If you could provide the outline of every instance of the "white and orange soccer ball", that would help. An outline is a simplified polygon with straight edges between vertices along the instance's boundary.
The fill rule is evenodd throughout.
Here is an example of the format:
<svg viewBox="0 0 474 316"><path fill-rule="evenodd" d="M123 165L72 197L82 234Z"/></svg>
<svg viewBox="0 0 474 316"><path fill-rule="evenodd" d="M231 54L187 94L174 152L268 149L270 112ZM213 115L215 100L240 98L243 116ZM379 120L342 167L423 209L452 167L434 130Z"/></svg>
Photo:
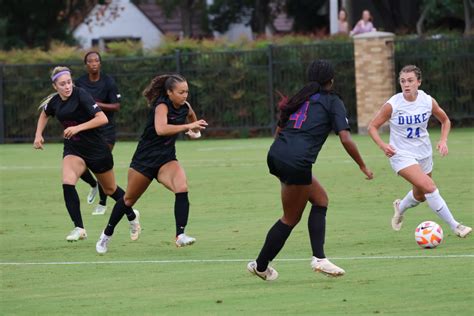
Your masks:
<svg viewBox="0 0 474 316"><path fill-rule="evenodd" d="M443 238L443 231L440 225L435 222L431 221L424 221L418 225L415 231L415 237L416 241L420 247L425 248L434 248L438 246L442 242Z"/></svg>

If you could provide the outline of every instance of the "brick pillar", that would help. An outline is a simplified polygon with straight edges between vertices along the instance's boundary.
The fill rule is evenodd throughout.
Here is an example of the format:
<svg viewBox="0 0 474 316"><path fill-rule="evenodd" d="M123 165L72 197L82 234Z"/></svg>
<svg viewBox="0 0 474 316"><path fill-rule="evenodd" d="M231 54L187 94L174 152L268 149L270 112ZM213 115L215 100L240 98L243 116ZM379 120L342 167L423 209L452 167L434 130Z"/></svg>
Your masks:
<svg viewBox="0 0 474 316"><path fill-rule="evenodd" d="M393 46L394 34L385 32L371 32L357 35L353 37L354 41L355 76L356 82L357 114L358 134L367 134L367 128L370 121L380 108L395 92L395 81L396 75L394 72L394 50Z"/></svg>

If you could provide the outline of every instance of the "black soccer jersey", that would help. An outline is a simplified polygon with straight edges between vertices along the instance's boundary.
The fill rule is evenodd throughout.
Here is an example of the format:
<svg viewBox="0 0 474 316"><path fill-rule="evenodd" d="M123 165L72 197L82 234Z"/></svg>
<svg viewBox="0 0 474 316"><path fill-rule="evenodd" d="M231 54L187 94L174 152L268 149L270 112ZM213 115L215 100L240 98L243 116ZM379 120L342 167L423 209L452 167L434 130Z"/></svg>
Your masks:
<svg viewBox="0 0 474 316"><path fill-rule="evenodd" d="M167 122L172 125L180 125L185 124L187 116L189 112L189 108L186 104L178 108L174 107L171 101L168 97L160 97L150 109L144 131L141 136L134 155L132 159L135 162L148 167L154 167L158 166L165 156L175 156L175 144L178 134L166 136L161 136L156 133L155 126L155 110L159 104L164 104L168 107Z"/></svg>
<svg viewBox="0 0 474 316"><path fill-rule="evenodd" d="M100 108L86 91L75 86L71 95L68 99L63 101L59 95L55 95L47 104L44 108L45 115L56 117L65 129L71 126L76 126L94 118L96 113L101 112ZM64 153L71 153L79 156L85 159L92 160L98 160L104 158L104 152L110 152L110 151L101 133L96 128L83 131L75 135L69 139L64 139Z"/></svg>
<svg viewBox="0 0 474 316"><path fill-rule="evenodd" d="M294 113L291 116L276 138L270 149L270 153L282 161L289 165L299 169L311 168L311 166L316 160L317 156L332 129L336 134L342 130L350 130L343 101L337 95L326 92L322 92L311 96L309 100L302 104L300 108Z"/></svg>
<svg viewBox="0 0 474 316"><path fill-rule="evenodd" d="M105 74L101 73L99 80L94 82L89 80L89 75L87 74L84 75L75 80L75 85L84 89L91 94L95 101L110 104L116 103L120 103L120 95L116 84L114 80L109 76ZM108 124L104 125L100 130L107 131L115 131L114 111L103 111L109 120Z"/></svg>

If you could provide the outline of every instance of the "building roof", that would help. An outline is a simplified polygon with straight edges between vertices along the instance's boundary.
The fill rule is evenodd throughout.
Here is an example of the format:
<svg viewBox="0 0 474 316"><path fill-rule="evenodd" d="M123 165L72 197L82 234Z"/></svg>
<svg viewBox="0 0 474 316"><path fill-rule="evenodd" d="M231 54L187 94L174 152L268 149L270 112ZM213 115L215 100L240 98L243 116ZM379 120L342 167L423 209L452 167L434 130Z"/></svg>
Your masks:
<svg viewBox="0 0 474 316"><path fill-rule="evenodd" d="M154 24L165 34L170 34L179 36L183 30L181 22L181 15L179 10L174 10L170 16L167 16L164 10L159 6L155 3L140 3L136 5L150 20ZM201 36L205 34L200 25L200 12L194 14L192 24L192 36Z"/></svg>

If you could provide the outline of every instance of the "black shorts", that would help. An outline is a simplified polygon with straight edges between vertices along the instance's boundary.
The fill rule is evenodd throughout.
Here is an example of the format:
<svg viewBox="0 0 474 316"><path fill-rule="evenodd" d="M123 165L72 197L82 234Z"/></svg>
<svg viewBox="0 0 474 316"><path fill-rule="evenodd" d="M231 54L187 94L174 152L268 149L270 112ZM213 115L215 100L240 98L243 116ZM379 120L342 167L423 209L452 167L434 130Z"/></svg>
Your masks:
<svg viewBox="0 0 474 316"><path fill-rule="evenodd" d="M94 160L86 158L77 154L72 152L73 151L64 150L63 153L63 158L68 155L72 155L77 156L81 158L85 161L86 167L94 173L96 173L100 174L108 171L112 169L113 169L114 163L112 154L110 150L104 151L104 156L100 159L94 159Z"/></svg>
<svg viewBox="0 0 474 316"><path fill-rule="evenodd" d="M267 163L269 170L271 174L276 176L282 183L290 185L310 185L312 182L312 173L311 168L305 169L298 169L289 165L270 154L268 154L267 159Z"/></svg>
<svg viewBox="0 0 474 316"><path fill-rule="evenodd" d="M171 161L177 161L176 156L168 156L159 161L156 166L150 167L140 163L139 161L133 160L132 161L129 167L149 178L150 180L157 179L159 170L162 166Z"/></svg>
<svg viewBox="0 0 474 316"><path fill-rule="evenodd" d="M105 140L108 145L115 145L116 139L116 131L115 126L111 125L107 125L101 128L100 127L100 131L103 136Z"/></svg>

